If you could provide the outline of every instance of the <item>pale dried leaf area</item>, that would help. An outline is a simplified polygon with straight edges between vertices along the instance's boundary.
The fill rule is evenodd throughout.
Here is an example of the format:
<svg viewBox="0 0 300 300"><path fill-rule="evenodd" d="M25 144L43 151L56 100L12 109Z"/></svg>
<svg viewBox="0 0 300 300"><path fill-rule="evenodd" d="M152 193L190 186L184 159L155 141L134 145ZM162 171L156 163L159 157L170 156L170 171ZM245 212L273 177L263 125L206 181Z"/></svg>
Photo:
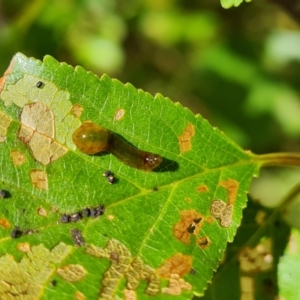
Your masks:
<svg viewBox="0 0 300 300"><path fill-rule="evenodd" d="M191 140L192 138L195 134L195 128L193 124L189 123L188 123L186 127L182 133L178 138L179 140L180 152L183 153L191 150L192 148L192 144Z"/></svg>
<svg viewBox="0 0 300 300"><path fill-rule="evenodd" d="M211 207L211 213L215 218L220 220L220 222L221 226L225 227L229 227L231 225L234 205L233 207L233 205L236 199L239 186L239 183L235 180L229 178L229 179L220 182L219 185L227 190L228 205L223 200L217 199L212 202Z"/></svg>
<svg viewBox="0 0 300 300"><path fill-rule="evenodd" d="M41 78L26 74L14 84L6 84L5 77L2 81L3 88L0 91L0 97L6 107L14 104L22 109L22 116L20 134L24 142L28 142L33 138L32 144L38 143L45 148L38 152L55 152L52 156L52 161L58 158L66 152L65 148L75 150L75 146L70 135L79 127L81 123L79 119L83 110L81 105L72 104L70 100L70 95L67 91L61 90L52 82L44 79L40 82ZM50 155L43 155L39 153L38 158L42 160L42 163L47 163L49 159L45 158ZM43 83L41 87L36 87L39 82ZM1 121L0 123L0 134L1 132Z"/></svg>
<svg viewBox="0 0 300 300"><path fill-rule="evenodd" d="M48 180L46 172L45 172L41 170L31 170L30 175L31 181L34 187L41 190L47 190L48 188Z"/></svg>
<svg viewBox="0 0 300 300"><path fill-rule="evenodd" d="M168 294L178 295L187 290L191 290L191 285L185 282L181 277L190 271L192 263L192 257L187 255L180 254L176 254L165 262L163 264L157 271L145 264L140 257L133 257L127 248L117 240L111 239L105 248L97 247L93 245L87 245L86 252L91 255L98 258L105 258L110 260L111 264L109 268L105 273L103 278L101 281L101 291L100 295L101 299L111 299L114 295L115 290L118 285L120 280L125 277L127 282L124 294L126 299L135 299L134 289L135 291L143 280L147 282L147 286L144 293L153 297L161 292ZM168 279L169 288L165 289L161 289L160 285L162 277Z"/></svg>
<svg viewBox="0 0 300 300"><path fill-rule="evenodd" d="M119 109L115 112L114 120L119 121L122 119L123 119L123 118L125 114L125 110L121 108Z"/></svg>
<svg viewBox="0 0 300 300"><path fill-rule="evenodd" d="M71 247L64 244L60 243L50 251L50 250L41 245L30 247L23 244L19 250L23 252L24 256L18 264L11 255L5 255L0 258L0 299L38 299L40 294L46 283L52 275L55 269L55 265L60 264L66 257L69 253Z"/></svg>
<svg viewBox="0 0 300 300"><path fill-rule="evenodd" d="M12 119L4 113L1 110L0 113L0 143L4 142L6 139L7 130L10 125L10 124L12 121Z"/></svg>
<svg viewBox="0 0 300 300"><path fill-rule="evenodd" d="M152 268L144 264L140 257L133 258L127 248L117 240L111 239L105 248L100 248L90 244L86 249L86 252L91 255L100 258L105 258L110 260L111 264L108 270L104 274L104 276L101 282L101 299L110 299L114 296L115 289L118 285L120 280L124 275L127 280L127 289L134 290L138 287L141 280L146 280L148 283L145 293L149 295L155 295L159 293L159 287L160 281L155 272Z"/></svg>
<svg viewBox="0 0 300 300"><path fill-rule="evenodd" d="M72 264L64 266L61 268L57 269L57 273L65 280L69 282L76 282L82 280L85 276L87 272L86 271L83 266L76 264Z"/></svg>
<svg viewBox="0 0 300 300"><path fill-rule="evenodd" d="M21 127L19 133L19 137L22 141L28 145L34 158L43 165L47 165L52 162L63 156L68 150L60 144L54 140L55 135L54 132L54 116L50 108L39 102L26 105L23 107L21 115Z"/></svg>
<svg viewBox="0 0 300 300"><path fill-rule="evenodd" d="M12 160L14 165L17 166L21 166L25 161L25 156L22 152L18 151L11 151L10 154L10 156Z"/></svg>

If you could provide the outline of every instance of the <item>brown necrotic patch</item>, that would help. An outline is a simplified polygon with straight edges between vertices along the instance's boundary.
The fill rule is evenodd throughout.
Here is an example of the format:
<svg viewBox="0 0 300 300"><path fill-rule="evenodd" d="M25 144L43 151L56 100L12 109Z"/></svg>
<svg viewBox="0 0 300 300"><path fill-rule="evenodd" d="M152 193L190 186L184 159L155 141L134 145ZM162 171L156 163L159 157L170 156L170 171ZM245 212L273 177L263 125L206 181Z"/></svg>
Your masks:
<svg viewBox="0 0 300 300"><path fill-rule="evenodd" d="M88 245L86 248L86 252L91 255L100 258L105 258L111 260L111 265L105 273L101 283L101 287L100 299L112 299L116 289L119 285L120 280L125 277L127 281L126 289L135 290L139 285L140 281L145 280L147 283L147 287L145 293L148 295L156 295L159 291L159 287L160 281L155 272L152 268L144 264L144 263L140 257L133 258L127 248L117 240L112 239L108 241L106 248L97 247L93 245Z"/></svg>
<svg viewBox="0 0 300 300"><path fill-rule="evenodd" d="M197 239L197 244L201 249L205 249L206 248L210 245L210 241L208 237L202 237Z"/></svg>
<svg viewBox="0 0 300 300"><path fill-rule="evenodd" d="M10 156L14 165L17 166L19 166L23 164L25 160L25 156L22 152L18 151L11 151Z"/></svg>
<svg viewBox="0 0 300 300"><path fill-rule="evenodd" d="M11 118L1 111L0 112L0 143L4 142L6 140L7 130L10 125L12 121L12 118Z"/></svg>
<svg viewBox="0 0 300 300"><path fill-rule="evenodd" d="M223 200L216 199L218 200L214 200L211 206L211 212L214 217L220 220L220 222L221 226L226 227L227 227L231 224L232 220L233 209L233 205L236 199L238 190L239 184L236 180L232 179L228 179L223 181L222 181L218 184L223 188L227 189L227 193L228 203L227 205Z"/></svg>
<svg viewBox="0 0 300 300"><path fill-rule="evenodd" d="M174 226L173 229L173 233L176 238L182 242L188 244L190 243L190 235L193 234L197 235L202 225L204 220L202 215L200 214L195 210L184 210L180 212L181 221L177 222Z"/></svg>
<svg viewBox="0 0 300 300"><path fill-rule="evenodd" d="M178 136L179 141L180 151L182 153L189 151L192 147L191 140L195 133L195 129L193 124L189 123L188 123L182 134Z"/></svg>
<svg viewBox="0 0 300 300"><path fill-rule="evenodd" d="M209 191L209 188L205 185L201 185L197 187L197 191L200 193L207 192Z"/></svg>
<svg viewBox="0 0 300 300"><path fill-rule="evenodd" d="M71 109L70 112L75 118L80 118L81 115L83 111L83 106L79 104L74 104Z"/></svg>
<svg viewBox="0 0 300 300"><path fill-rule="evenodd" d="M67 149L60 144L54 140L55 135L54 124L54 117L52 112L49 107L42 103L38 102L36 103L28 104L23 107L20 119L21 119L21 126L19 132L19 139L28 145L34 158L39 162L45 165L47 165L62 156L67 152Z"/></svg>
<svg viewBox="0 0 300 300"><path fill-rule="evenodd" d="M176 274L180 276L183 276L189 272L191 268L192 264L193 257L188 255L185 255L181 253L177 253L170 258L165 261L157 271L157 273L160 277L167 278L171 278L172 274Z"/></svg>
<svg viewBox="0 0 300 300"><path fill-rule="evenodd" d="M232 221L233 205L226 205L226 203L224 201L220 200L214 200L211 206L211 212L212 214L215 218L220 220L220 222L221 226L226 227L228 227L231 223Z"/></svg>
<svg viewBox="0 0 300 300"><path fill-rule="evenodd" d="M1 226L5 228L10 228L11 226L8 220L4 218L1 218L0 221L0 226Z"/></svg>
<svg viewBox="0 0 300 300"><path fill-rule="evenodd" d="M87 273L83 266L78 264L70 264L58 269L57 268L57 273L65 280L69 282L76 282L80 281L84 278Z"/></svg>
<svg viewBox="0 0 300 300"><path fill-rule="evenodd" d="M48 188L48 180L46 172L41 170L31 170L30 175L31 181L34 186L38 189L43 190L47 190Z"/></svg>
<svg viewBox="0 0 300 300"><path fill-rule="evenodd" d="M228 192L228 204L234 204L234 203L236 199L238 189L239 185L239 184L236 180L232 179L228 179L224 181L222 181L218 184L227 190Z"/></svg>

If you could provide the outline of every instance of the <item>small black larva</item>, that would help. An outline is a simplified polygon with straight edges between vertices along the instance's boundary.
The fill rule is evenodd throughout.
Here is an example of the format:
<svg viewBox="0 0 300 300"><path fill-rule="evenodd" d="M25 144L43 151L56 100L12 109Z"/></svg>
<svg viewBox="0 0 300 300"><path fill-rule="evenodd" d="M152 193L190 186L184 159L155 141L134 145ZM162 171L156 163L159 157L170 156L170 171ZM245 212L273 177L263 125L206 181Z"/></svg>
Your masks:
<svg viewBox="0 0 300 300"><path fill-rule="evenodd" d="M70 215L64 214L63 214L60 219L60 222L63 223L69 223L70 221Z"/></svg>
<svg viewBox="0 0 300 300"><path fill-rule="evenodd" d="M109 184L113 184L114 182L114 176L113 175L109 175L107 178L107 180Z"/></svg>
<svg viewBox="0 0 300 300"><path fill-rule="evenodd" d="M114 175L110 170L106 170L102 175L107 178L107 180L109 184L113 184L114 182Z"/></svg>
<svg viewBox="0 0 300 300"><path fill-rule="evenodd" d="M82 209L82 212L81 213L83 217L89 217L91 212L90 210L91 209L87 207L87 208Z"/></svg>
<svg viewBox="0 0 300 300"><path fill-rule="evenodd" d="M38 81L36 84L37 89L38 88L41 88L43 86L43 82L42 81Z"/></svg>
<svg viewBox="0 0 300 300"><path fill-rule="evenodd" d="M23 233L19 228L19 227L16 226L11 232L11 238L15 239L21 237Z"/></svg>
<svg viewBox="0 0 300 300"><path fill-rule="evenodd" d="M81 212L76 212L78 213L74 213L70 215L70 221L72 222L76 222L82 219L82 217Z"/></svg>
<svg viewBox="0 0 300 300"><path fill-rule="evenodd" d="M102 175L105 177L107 177L111 175L113 175L111 171L110 170L106 170Z"/></svg>
<svg viewBox="0 0 300 300"><path fill-rule="evenodd" d="M82 234L82 233L79 229L73 228L75 229L71 229L71 234L74 244L78 246L79 247L83 245L84 245L84 240Z"/></svg>

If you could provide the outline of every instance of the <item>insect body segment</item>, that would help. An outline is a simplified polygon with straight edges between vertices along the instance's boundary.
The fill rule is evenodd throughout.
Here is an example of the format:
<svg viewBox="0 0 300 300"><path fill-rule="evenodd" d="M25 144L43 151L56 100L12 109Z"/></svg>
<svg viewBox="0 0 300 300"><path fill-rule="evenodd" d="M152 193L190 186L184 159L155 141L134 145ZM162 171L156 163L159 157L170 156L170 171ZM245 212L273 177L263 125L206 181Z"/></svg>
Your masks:
<svg viewBox="0 0 300 300"><path fill-rule="evenodd" d="M159 166L162 161L162 157L160 155L147 152L141 150L136 148L129 144L124 140L109 130L102 127L96 124L89 122L85 122L74 132L72 137L74 143L80 151L86 154L95 154L102 151L106 151L111 153L117 157L120 161L129 166L146 171L151 171L155 168Z"/></svg>

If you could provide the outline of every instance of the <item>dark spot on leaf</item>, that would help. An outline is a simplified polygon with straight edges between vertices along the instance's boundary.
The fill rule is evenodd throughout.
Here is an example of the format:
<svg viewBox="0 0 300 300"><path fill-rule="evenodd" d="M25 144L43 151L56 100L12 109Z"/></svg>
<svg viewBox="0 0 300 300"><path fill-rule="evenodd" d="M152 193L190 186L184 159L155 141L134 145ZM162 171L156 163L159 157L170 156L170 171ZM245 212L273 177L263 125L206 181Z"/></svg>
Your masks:
<svg viewBox="0 0 300 300"><path fill-rule="evenodd" d="M193 268L191 268L189 273L192 275L195 275L196 274L196 270Z"/></svg>
<svg viewBox="0 0 300 300"><path fill-rule="evenodd" d="M203 238L198 238L197 241L198 246L202 249L203 249L207 248L210 244L210 239L209 241L208 237L201 237Z"/></svg>
<svg viewBox="0 0 300 300"><path fill-rule="evenodd" d="M192 224L188 226L190 227L187 228L187 231L191 234L193 234L196 228L196 226Z"/></svg>
<svg viewBox="0 0 300 300"><path fill-rule="evenodd" d="M197 225L202 219L202 217L198 218L193 220Z"/></svg>
<svg viewBox="0 0 300 300"><path fill-rule="evenodd" d="M173 233L175 237L176 238L182 242L188 244L190 243L190 235L192 234L197 235L200 230L203 223L203 217L195 210L184 210L180 212L180 214L181 220L174 225L173 229Z"/></svg>

